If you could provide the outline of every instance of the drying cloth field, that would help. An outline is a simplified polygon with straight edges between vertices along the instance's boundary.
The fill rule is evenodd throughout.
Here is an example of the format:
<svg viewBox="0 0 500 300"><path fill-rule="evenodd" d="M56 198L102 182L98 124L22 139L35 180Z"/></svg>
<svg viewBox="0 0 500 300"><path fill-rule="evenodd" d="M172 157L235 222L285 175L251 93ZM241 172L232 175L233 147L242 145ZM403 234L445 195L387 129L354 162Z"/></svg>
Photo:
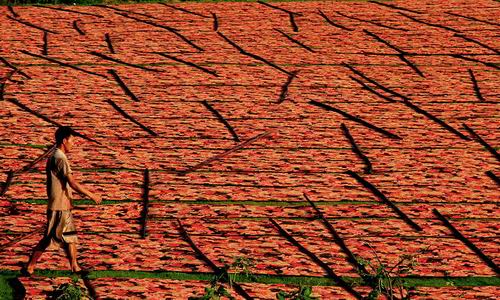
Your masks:
<svg viewBox="0 0 500 300"><path fill-rule="evenodd" d="M0 275L17 294L26 294L26 299L42 299L59 284L70 281L69 265L62 250L44 253L33 277L18 277L20 269L42 234L46 211L45 162L57 126L71 126L80 134L75 151L68 155L75 176L91 190L103 195L103 204L97 205L76 195L74 214L79 234L79 262L89 272L81 276L79 283L98 299L185 299L203 294L213 274L220 273L227 291L237 299L275 299L278 291L295 291L300 283L312 287L312 295L324 299L360 299L371 292L374 285L362 280L364 264L393 266L406 257L413 261L408 274L404 293L412 293L412 299L494 299L500 295L499 267L500 135L499 51L500 3L492 0L414 1L379 2L351 1L197 3L78 6L0 6ZM223 267L240 257L253 261L247 269L253 276L239 274L231 287Z"/></svg>

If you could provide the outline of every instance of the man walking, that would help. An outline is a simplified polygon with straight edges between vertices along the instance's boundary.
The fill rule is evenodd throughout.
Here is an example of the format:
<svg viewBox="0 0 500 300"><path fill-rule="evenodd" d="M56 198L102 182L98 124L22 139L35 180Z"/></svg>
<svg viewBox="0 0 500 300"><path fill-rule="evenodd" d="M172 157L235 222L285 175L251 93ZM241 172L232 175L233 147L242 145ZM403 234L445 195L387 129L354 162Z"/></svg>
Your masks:
<svg viewBox="0 0 500 300"><path fill-rule="evenodd" d="M55 246L64 247L69 260L72 272L79 272L81 271L76 258L77 253L76 246L77 241L76 228L73 222L72 211L72 196L70 188L91 199L98 205L101 201L101 197L90 192L84 187L77 182L73 176L66 154L72 150L74 141L74 131L69 127L64 126L58 128L55 134L56 148L52 155L47 161L46 169L48 205L47 210L47 226L43 237L38 244L34 248L28 263L21 271L29 276L34 272L36 263L46 249L54 248Z"/></svg>

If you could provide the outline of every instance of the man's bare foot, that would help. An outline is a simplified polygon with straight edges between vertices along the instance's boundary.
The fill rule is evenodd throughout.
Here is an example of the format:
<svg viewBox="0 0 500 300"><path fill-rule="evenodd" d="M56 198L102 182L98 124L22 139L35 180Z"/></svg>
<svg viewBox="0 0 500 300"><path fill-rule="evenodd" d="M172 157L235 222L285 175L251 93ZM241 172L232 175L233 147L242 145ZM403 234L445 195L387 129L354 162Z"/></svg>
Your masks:
<svg viewBox="0 0 500 300"><path fill-rule="evenodd" d="M24 276L28 276L28 277L33 275L34 271L34 266L23 266L20 271L20 273Z"/></svg>
<svg viewBox="0 0 500 300"><path fill-rule="evenodd" d="M34 272L34 267L32 268L27 268L26 270L28 274L32 275Z"/></svg>
<svg viewBox="0 0 500 300"><path fill-rule="evenodd" d="M77 265L72 267L72 272L77 273L81 272L83 270Z"/></svg>

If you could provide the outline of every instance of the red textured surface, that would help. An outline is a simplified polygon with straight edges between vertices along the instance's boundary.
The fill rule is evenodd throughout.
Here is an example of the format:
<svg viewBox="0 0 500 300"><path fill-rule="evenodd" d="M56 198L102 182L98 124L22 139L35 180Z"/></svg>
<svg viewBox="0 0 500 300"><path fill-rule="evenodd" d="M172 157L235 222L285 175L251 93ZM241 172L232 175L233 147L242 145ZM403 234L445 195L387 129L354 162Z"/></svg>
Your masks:
<svg viewBox="0 0 500 300"><path fill-rule="evenodd" d="M288 71L298 71L282 104L276 104L288 75L240 53L212 30L212 19L195 16L158 4L119 5L123 9L150 14L158 19L137 16L175 29L206 51L200 52L168 31L118 15L113 10L97 7L70 7L77 11L99 13L103 18L33 7L14 7L21 19L59 33L48 35L48 56L107 77L98 77L21 53L21 49L40 55L43 47L43 32L11 20L6 7L0 8L1 56L33 78L29 80L16 72L5 86L5 99L15 99L32 109L103 143L102 147L79 138L76 151L68 155L77 179L116 205L82 205L74 213L79 233L80 262L87 268L101 270L211 272L181 237L175 218L179 218L200 249L219 266L235 256L253 257L257 264L251 269L256 274L324 276L325 272L278 233L267 218L274 218L293 236L341 276L358 276L323 224L314 218L314 210L304 202L304 191L318 205L351 250L365 259L374 259L369 243L385 263L397 262L398 256L429 248L419 257L414 276L495 276L493 270L459 240L431 213L434 207L450 219L451 223L498 265L499 187L484 172L489 170L500 176L500 165L493 155L475 140L466 141L400 103L390 103L374 95L349 78L355 75L341 64L348 63L385 86L411 98L413 103L469 137L462 124L467 124L493 147L499 147L498 69L450 56L456 54L492 63L498 62L498 53L453 35L451 31L413 22L393 9L366 2L280 2L275 5L304 14L295 18L300 32L293 33L287 14L256 3L184 3L175 5L206 15L217 13L220 32L249 52L265 58ZM0 201L0 248L0 270L18 270L41 234L27 235L44 224L44 203L30 204L25 200L42 200L46 198L43 161L30 172L19 174ZM8 170L20 170L50 147L55 126L23 110L6 100L0 106L0 183L5 182ZM450 12L495 22L500 6L491 0L461 1L395 1L395 5L423 12L417 19L454 28L468 37L499 50L497 26L446 14ZM180 299L202 291L207 282L121 278L102 278L93 282L100 297L119 298L128 292L137 297ZM272 129L272 134L182 177L178 173L236 145L227 129L200 103L205 99L230 123L242 141ZM499 293L496 287L419 288L418 299L491 298ZM418 233L369 191L344 172L354 170L381 191L424 230ZM310 99L328 104L402 137L395 141L336 114L309 104ZM146 240L139 237L144 168L150 168L150 202ZM292 290L291 286L243 283L243 288L258 299L273 299L277 289ZM397 52L363 32L364 28L412 55L407 56L426 76L422 78L396 56ZM339 127L343 122L373 166L373 174L362 174L364 166ZM39 297L60 279L22 280L31 298ZM37 267L43 269L68 270L62 252L48 252ZM159 136L155 138L118 114L107 102L108 98ZM315 294L327 299L351 297L339 287L314 287ZM90 54L90 50L162 71L153 72L118 64ZM218 78L154 53L163 52L217 72ZM106 70L113 68L141 102L132 102ZM312 54L279 34L276 27L316 50ZM337 12L405 30L390 29L340 16ZM468 69L473 71L485 101L476 98ZM347 31L331 26L317 13L320 8L332 21L355 30ZM111 54L103 37L109 32L116 54ZM0 79L8 75L12 69L0 63ZM71 24L76 20L86 35L79 35Z"/></svg>

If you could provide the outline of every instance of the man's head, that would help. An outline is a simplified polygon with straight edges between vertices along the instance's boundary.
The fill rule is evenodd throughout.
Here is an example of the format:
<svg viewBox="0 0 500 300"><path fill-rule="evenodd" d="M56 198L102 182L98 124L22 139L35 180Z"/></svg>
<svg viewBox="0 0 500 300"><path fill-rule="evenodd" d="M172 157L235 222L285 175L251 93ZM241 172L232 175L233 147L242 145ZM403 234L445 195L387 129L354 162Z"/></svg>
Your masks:
<svg viewBox="0 0 500 300"><path fill-rule="evenodd" d="M61 126L56 130L55 134L56 146L61 149L65 152L70 152L73 146L74 131L69 127L67 126Z"/></svg>

